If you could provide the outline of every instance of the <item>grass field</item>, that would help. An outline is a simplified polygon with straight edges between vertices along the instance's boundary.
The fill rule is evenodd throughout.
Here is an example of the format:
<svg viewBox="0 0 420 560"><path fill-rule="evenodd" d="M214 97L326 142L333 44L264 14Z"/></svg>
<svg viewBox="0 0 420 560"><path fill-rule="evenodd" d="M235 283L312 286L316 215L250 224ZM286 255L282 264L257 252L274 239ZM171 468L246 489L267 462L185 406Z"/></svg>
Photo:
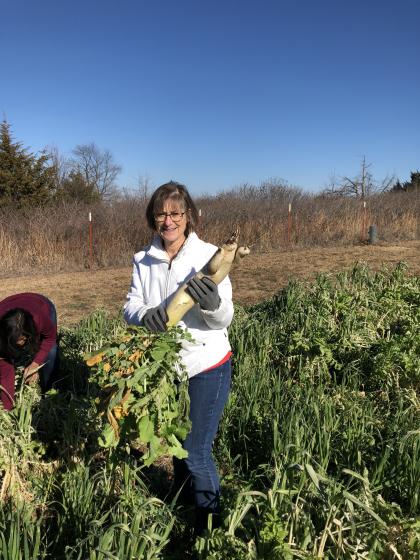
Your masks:
<svg viewBox="0 0 420 560"><path fill-rule="evenodd" d="M276 294L252 306L237 305L230 335L234 351L233 389L214 448L222 475L223 525L194 542L191 533L191 509L170 497L171 460L163 457L150 466L145 466L142 446L122 436L120 448L101 447L97 441L110 418L97 412L101 375L107 368L88 370L82 356L124 336L120 319L99 312L89 315L85 304L83 320L69 328L62 327L62 380L60 388L41 398L34 389L25 385L18 393L17 405L12 413L0 412L0 548L3 559L140 559L259 560L325 559L418 560L420 552L419 496L420 492L420 275L409 274L403 265L375 273L361 264L338 274L323 275L308 283L293 281ZM162 360L171 347L157 336L147 350ZM281 270L261 259L259 272L270 276L275 286ZM233 281L252 294L244 270L237 269ZM306 252L302 259L302 277L309 277L315 273L303 268L311 256ZM147 352L141 370L151 372ZM418 251L418 246L410 246L405 252ZM106 271L102 271L102 285L106 285Z"/></svg>

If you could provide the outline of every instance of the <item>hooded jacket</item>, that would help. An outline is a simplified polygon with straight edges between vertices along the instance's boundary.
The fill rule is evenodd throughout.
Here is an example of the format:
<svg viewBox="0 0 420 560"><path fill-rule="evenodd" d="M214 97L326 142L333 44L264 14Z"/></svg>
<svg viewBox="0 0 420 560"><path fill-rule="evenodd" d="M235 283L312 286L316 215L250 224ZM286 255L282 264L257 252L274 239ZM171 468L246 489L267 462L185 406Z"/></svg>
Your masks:
<svg viewBox="0 0 420 560"><path fill-rule="evenodd" d="M188 236L184 244L174 259L170 261L159 236L155 236L151 244L134 256L132 280L124 310L124 317L128 324L141 325L143 317L147 310L163 303L166 308L179 287L196 275L217 251L217 247L198 238L193 231ZM227 276L218 286L220 305L215 311L202 310L197 304L184 315L178 326L188 330L194 341L182 341L181 359L190 377L212 367L222 360L231 349L228 337L227 328L233 319L232 286Z"/></svg>

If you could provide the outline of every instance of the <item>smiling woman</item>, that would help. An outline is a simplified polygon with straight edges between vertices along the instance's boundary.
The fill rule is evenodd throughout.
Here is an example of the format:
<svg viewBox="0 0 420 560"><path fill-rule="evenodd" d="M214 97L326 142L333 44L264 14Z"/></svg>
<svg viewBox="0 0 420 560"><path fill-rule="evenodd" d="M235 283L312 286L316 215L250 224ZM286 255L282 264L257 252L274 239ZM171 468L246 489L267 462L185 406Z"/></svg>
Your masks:
<svg viewBox="0 0 420 560"><path fill-rule="evenodd" d="M190 233L193 232L198 221L198 212L193 201L184 186L174 182L169 182L156 190L146 210L146 216L148 224L151 230L157 232L161 239L165 250L171 260L175 257Z"/></svg>
<svg viewBox="0 0 420 560"><path fill-rule="evenodd" d="M191 430L182 445L189 455L185 460L174 459L175 483L175 492L182 488L184 497L193 499L196 506L195 530L198 535L206 528L208 515L213 514L213 526L217 523L220 512L220 490L219 477L212 455L212 446L230 389L231 375L231 349L226 330L233 318L232 287L228 275L217 285L211 278L197 275L217 251L217 247L198 238L194 230L198 220L198 211L185 186L172 181L158 188L151 198L146 211L147 222L154 234L151 244L135 255L131 285L124 311L125 320L130 324L142 325L152 332L166 331L168 324L167 309L180 286L186 284L186 289L195 303L177 324L191 335L190 340L183 340L180 355L183 366L188 373L189 385Z"/></svg>
<svg viewBox="0 0 420 560"><path fill-rule="evenodd" d="M172 210L178 204L168 201L164 207L164 212L155 214L155 218L156 228L163 241L165 249L171 259L174 258L185 241L186 237L185 233L187 225L186 211Z"/></svg>

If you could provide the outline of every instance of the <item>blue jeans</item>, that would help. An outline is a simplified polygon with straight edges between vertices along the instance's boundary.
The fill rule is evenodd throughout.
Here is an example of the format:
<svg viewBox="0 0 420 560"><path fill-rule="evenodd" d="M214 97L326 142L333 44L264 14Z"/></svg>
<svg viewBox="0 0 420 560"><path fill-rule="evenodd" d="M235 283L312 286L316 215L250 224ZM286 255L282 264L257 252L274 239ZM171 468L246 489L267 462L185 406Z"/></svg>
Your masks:
<svg viewBox="0 0 420 560"><path fill-rule="evenodd" d="M191 430L183 444L184 449L188 450L188 457L182 461L174 458L175 484L178 488L185 484L187 488L190 481L195 504L200 510L210 513L218 513L220 508L220 484L218 472L212 454L212 447L223 411L229 395L231 382L231 361L229 360L220 366L200 373L189 379L190 417L192 424Z"/></svg>
<svg viewBox="0 0 420 560"><path fill-rule="evenodd" d="M52 377L58 367L58 347L56 343L50 350L48 354L46 363L39 371L40 384L43 391L47 390L51 386ZM49 299L45 297L50 305L50 318L52 322L56 324L57 320L56 309L54 305Z"/></svg>

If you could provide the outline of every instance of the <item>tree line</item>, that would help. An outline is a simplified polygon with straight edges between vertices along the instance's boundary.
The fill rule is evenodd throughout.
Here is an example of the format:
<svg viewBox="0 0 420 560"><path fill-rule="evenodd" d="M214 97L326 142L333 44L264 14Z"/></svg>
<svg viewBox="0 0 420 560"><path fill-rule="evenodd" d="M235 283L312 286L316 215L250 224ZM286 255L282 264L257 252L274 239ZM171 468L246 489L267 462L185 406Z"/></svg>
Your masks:
<svg viewBox="0 0 420 560"><path fill-rule="evenodd" d="M14 140L9 123L5 119L0 125L0 206L12 205L16 208L31 205L39 205L58 200L72 200L89 203L96 202L110 198L117 190L116 180L121 170L110 151L98 148L95 143L77 145L72 152L72 158L64 159L56 149L50 150L45 149L39 154L31 153L21 142Z"/></svg>
<svg viewBox="0 0 420 560"><path fill-rule="evenodd" d="M80 144L75 147L70 158L63 158L56 149L49 150L45 149L40 154L34 154L13 138L10 124L5 119L0 125L0 206L13 206L19 208L25 206L41 205L45 203L64 200L82 202L89 204L111 199L120 192L116 182L122 167L116 163L111 151L101 149L94 143ZM370 170L371 165L362 157L359 174L355 177L343 177L338 180L332 179L330 185L320 194L324 196L349 196L362 199L379 192L420 190L420 171L411 172L410 181L402 182L394 177L386 178L380 182L375 180ZM143 198L148 198L148 181L139 184L139 195Z"/></svg>

